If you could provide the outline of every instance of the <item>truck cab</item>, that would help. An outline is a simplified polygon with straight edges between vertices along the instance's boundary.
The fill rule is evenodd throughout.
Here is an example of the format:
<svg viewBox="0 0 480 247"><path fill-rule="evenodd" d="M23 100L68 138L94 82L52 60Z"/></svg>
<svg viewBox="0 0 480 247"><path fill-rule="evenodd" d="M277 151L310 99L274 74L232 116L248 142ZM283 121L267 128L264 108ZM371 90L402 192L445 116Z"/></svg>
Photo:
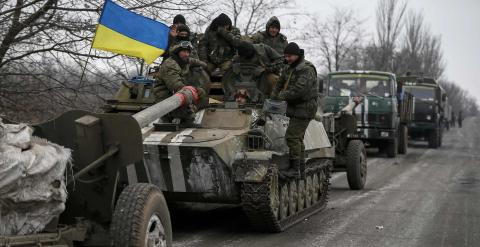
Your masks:
<svg viewBox="0 0 480 247"><path fill-rule="evenodd" d="M400 77L397 79L405 85L405 90L415 96L414 105L414 112L412 121L409 125L410 135L413 139L424 139L428 141L428 146L431 148L437 148L441 146L445 108L447 104L447 97L445 92L441 86L432 78L420 76L408 76L404 77Z"/></svg>
<svg viewBox="0 0 480 247"><path fill-rule="evenodd" d="M407 130L405 124L409 118L409 107L405 107L411 98L408 94L404 94L401 84L397 84L396 78L394 74L386 72L372 71L341 71L328 74L326 81L327 85L325 89L325 112L338 112L352 101L354 97L361 97L362 101L353 109L357 124L357 132L350 138L359 139L365 142L368 146L379 147L380 151L385 151L389 157L395 157L398 152L405 153L407 144L406 135Z"/></svg>

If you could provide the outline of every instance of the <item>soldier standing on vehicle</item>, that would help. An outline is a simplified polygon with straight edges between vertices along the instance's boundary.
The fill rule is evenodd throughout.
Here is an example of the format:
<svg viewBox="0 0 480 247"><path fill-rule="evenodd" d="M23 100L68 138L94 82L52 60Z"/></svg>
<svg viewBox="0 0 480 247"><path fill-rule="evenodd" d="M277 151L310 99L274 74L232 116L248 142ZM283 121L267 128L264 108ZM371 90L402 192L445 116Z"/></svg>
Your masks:
<svg viewBox="0 0 480 247"><path fill-rule="evenodd" d="M197 59L191 58L190 54L193 48L189 41L183 41L173 47L171 55L161 66L159 73L155 76L156 82L153 91L156 103L171 96L175 93L180 91L191 96L187 105L172 112L163 119L165 121L170 121L174 120L176 123L193 121L194 117L193 115L196 110L196 105L198 104L206 98L206 94L205 85L200 85L200 83L187 82L186 78L190 71L191 67L198 66L206 67L207 65L203 62ZM188 86L194 87L198 95L192 95L191 91L184 88ZM190 99L197 99L196 101Z"/></svg>
<svg viewBox="0 0 480 247"><path fill-rule="evenodd" d="M280 23L277 17L273 16L268 21L266 25L266 31L260 31L252 36L253 43L257 44L262 43L271 47L275 50L280 54L282 54L284 50L288 43L287 37L280 32Z"/></svg>
<svg viewBox="0 0 480 247"><path fill-rule="evenodd" d="M282 172L285 176L294 177L299 177L303 179L305 176L305 161L304 153L305 147L303 141L306 130L310 122L315 116L318 104L318 97L317 92L318 88L317 73L314 65L310 62L304 59L304 51L296 43L292 42L287 45L284 50L284 54L285 60L288 66L282 74L272 94L273 99L285 100L287 103L287 116L290 118L288 127L286 131L285 139L289 148L290 163L289 170Z"/></svg>
<svg viewBox="0 0 480 247"><path fill-rule="evenodd" d="M238 51L238 56L234 58L234 63L245 63L257 65L259 68L263 68L265 72L261 74L263 80L259 85L259 89L265 97L269 97L275 85L279 78L280 72L283 66L283 56L281 55L272 48L266 45L262 44L252 44L246 41L241 41L237 47Z"/></svg>
<svg viewBox="0 0 480 247"><path fill-rule="evenodd" d="M463 115L461 110L460 112L459 110L458 117L458 127L461 128L462 128Z"/></svg>
<svg viewBox="0 0 480 247"><path fill-rule="evenodd" d="M240 40L240 32L238 28L232 26L232 22L230 18L222 12L218 17L217 16L207 28L199 43L199 55L200 59L208 64L208 70L210 74L216 69L219 68L221 72L224 72L231 67L232 60L236 52L235 48Z"/></svg>

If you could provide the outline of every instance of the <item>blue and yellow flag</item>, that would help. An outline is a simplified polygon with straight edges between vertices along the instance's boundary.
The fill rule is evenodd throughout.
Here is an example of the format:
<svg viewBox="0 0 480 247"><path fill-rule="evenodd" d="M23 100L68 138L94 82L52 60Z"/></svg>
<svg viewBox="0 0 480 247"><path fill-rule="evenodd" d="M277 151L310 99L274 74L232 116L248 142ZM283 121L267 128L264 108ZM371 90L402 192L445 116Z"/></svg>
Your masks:
<svg viewBox="0 0 480 247"><path fill-rule="evenodd" d="M168 46L169 27L164 24L137 14L126 9L114 3L110 0L106 0L104 6L97 28L92 47L98 49L135 57L143 58L146 63L150 64L161 55L164 53Z"/></svg>

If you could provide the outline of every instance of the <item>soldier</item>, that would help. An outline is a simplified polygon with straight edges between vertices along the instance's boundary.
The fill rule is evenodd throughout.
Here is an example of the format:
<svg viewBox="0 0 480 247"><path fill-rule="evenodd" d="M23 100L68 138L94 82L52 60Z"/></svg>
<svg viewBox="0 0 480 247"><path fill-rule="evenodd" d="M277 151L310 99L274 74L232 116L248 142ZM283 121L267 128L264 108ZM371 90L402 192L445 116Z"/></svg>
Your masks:
<svg viewBox="0 0 480 247"><path fill-rule="evenodd" d="M238 28L232 26L231 19L223 13L214 19L205 32L199 43L199 55L200 59L208 64L208 70L210 74L218 67L223 73L230 68L232 59L236 52L235 48L240 40L240 32Z"/></svg>
<svg viewBox="0 0 480 247"><path fill-rule="evenodd" d="M193 48L190 42L186 41L183 41L173 47L171 55L161 66L159 73L155 76L156 84L153 90L156 102L162 101L180 90L191 96L188 103L188 106L180 108L170 113L167 117L162 120L166 121L170 121L173 119L175 123L186 122L188 123L193 121L194 117L193 115L196 109L195 104L197 104L206 98L206 94L205 85L201 85L197 82L188 82L186 79L191 71L191 67L198 66L206 67L207 65L203 62L197 59L191 58L190 54ZM192 95L189 90L183 88L187 86L191 86L195 88L198 94L199 95ZM190 100L197 98L196 102Z"/></svg>
<svg viewBox="0 0 480 247"><path fill-rule="evenodd" d="M175 39L169 45L169 51L167 52L171 53L172 48L176 45L183 41L188 41L193 44L192 45L192 50L190 56L192 58L198 59L198 54L197 49L193 43L192 43L190 30L188 26L183 24L179 24L177 27L177 33Z"/></svg>
<svg viewBox="0 0 480 247"><path fill-rule="evenodd" d="M172 26L170 26L170 30L168 44L168 48L162 56L164 62L169 56L169 50L176 44L180 41L182 41L186 40L190 41L194 49L192 52L191 56L198 59L198 55L196 51L198 50L198 41L197 34L195 33L190 32L190 28L186 25L186 21L184 16L180 14L179 14L174 17ZM182 37L178 37L185 33L186 31L188 34L188 38Z"/></svg>
<svg viewBox="0 0 480 247"><path fill-rule="evenodd" d="M317 92L318 88L317 73L314 65L310 62L304 59L304 51L296 43L292 42L285 47L284 56L288 66L282 74L272 93L272 98L287 101L287 116L290 118L288 127L286 131L285 139L289 148L290 166L287 171L282 172L283 176L294 177L304 179L305 175L304 145L303 141L305 133L310 121L314 118L317 110L318 102L318 97Z"/></svg>
<svg viewBox="0 0 480 247"><path fill-rule="evenodd" d="M283 57L272 48L266 45L262 44L252 44L246 41L241 41L237 47L238 51L238 56L234 58L234 62L254 64L266 70L262 78L266 80L266 83L260 81L259 89L263 94L264 96L269 97L275 85L278 80L282 67L284 66L283 61Z"/></svg>
<svg viewBox="0 0 480 247"><path fill-rule="evenodd" d="M463 115L462 111L459 111L458 115L457 119L458 117L458 127L461 128L462 128Z"/></svg>
<svg viewBox="0 0 480 247"><path fill-rule="evenodd" d="M254 44L262 43L267 45L271 47L276 50L280 54L282 54L284 50L288 43L286 36L280 33L280 23L277 17L273 16L268 21L266 25L266 31L260 31L251 37Z"/></svg>

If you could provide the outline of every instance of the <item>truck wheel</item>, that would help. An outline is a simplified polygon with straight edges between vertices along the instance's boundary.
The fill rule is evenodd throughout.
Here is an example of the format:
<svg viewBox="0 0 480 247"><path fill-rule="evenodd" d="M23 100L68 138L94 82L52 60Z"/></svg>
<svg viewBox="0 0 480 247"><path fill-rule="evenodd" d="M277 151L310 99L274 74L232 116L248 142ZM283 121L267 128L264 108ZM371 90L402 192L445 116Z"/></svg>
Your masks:
<svg viewBox="0 0 480 247"><path fill-rule="evenodd" d="M346 151L346 168L347 178L350 189L355 190L359 190L363 189L366 182L367 170L367 162L366 151L363 142L359 140L353 140L349 142Z"/></svg>
<svg viewBox="0 0 480 247"><path fill-rule="evenodd" d="M164 196L158 187L152 184L138 183L126 187L119 196L113 215L110 231L113 246L133 246L137 247L150 246L162 246L172 247L172 231L169 212Z"/></svg>
<svg viewBox="0 0 480 247"><path fill-rule="evenodd" d="M429 147L430 148L434 148L434 149L438 148L439 144L438 129L435 129L430 132L428 143Z"/></svg>
<svg viewBox="0 0 480 247"><path fill-rule="evenodd" d="M408 143L408 130L407 126L403 125L401 125L399 133L399 138L398 153L401 154L405 154L407 153Z"/></svg>
<svg viewBox="0 0 480 247"><path fill-rule="evenodd" d="M386 149L387 157L392 158L396 157L398 152L398 137L386 143L388 144Z"/></svg>

